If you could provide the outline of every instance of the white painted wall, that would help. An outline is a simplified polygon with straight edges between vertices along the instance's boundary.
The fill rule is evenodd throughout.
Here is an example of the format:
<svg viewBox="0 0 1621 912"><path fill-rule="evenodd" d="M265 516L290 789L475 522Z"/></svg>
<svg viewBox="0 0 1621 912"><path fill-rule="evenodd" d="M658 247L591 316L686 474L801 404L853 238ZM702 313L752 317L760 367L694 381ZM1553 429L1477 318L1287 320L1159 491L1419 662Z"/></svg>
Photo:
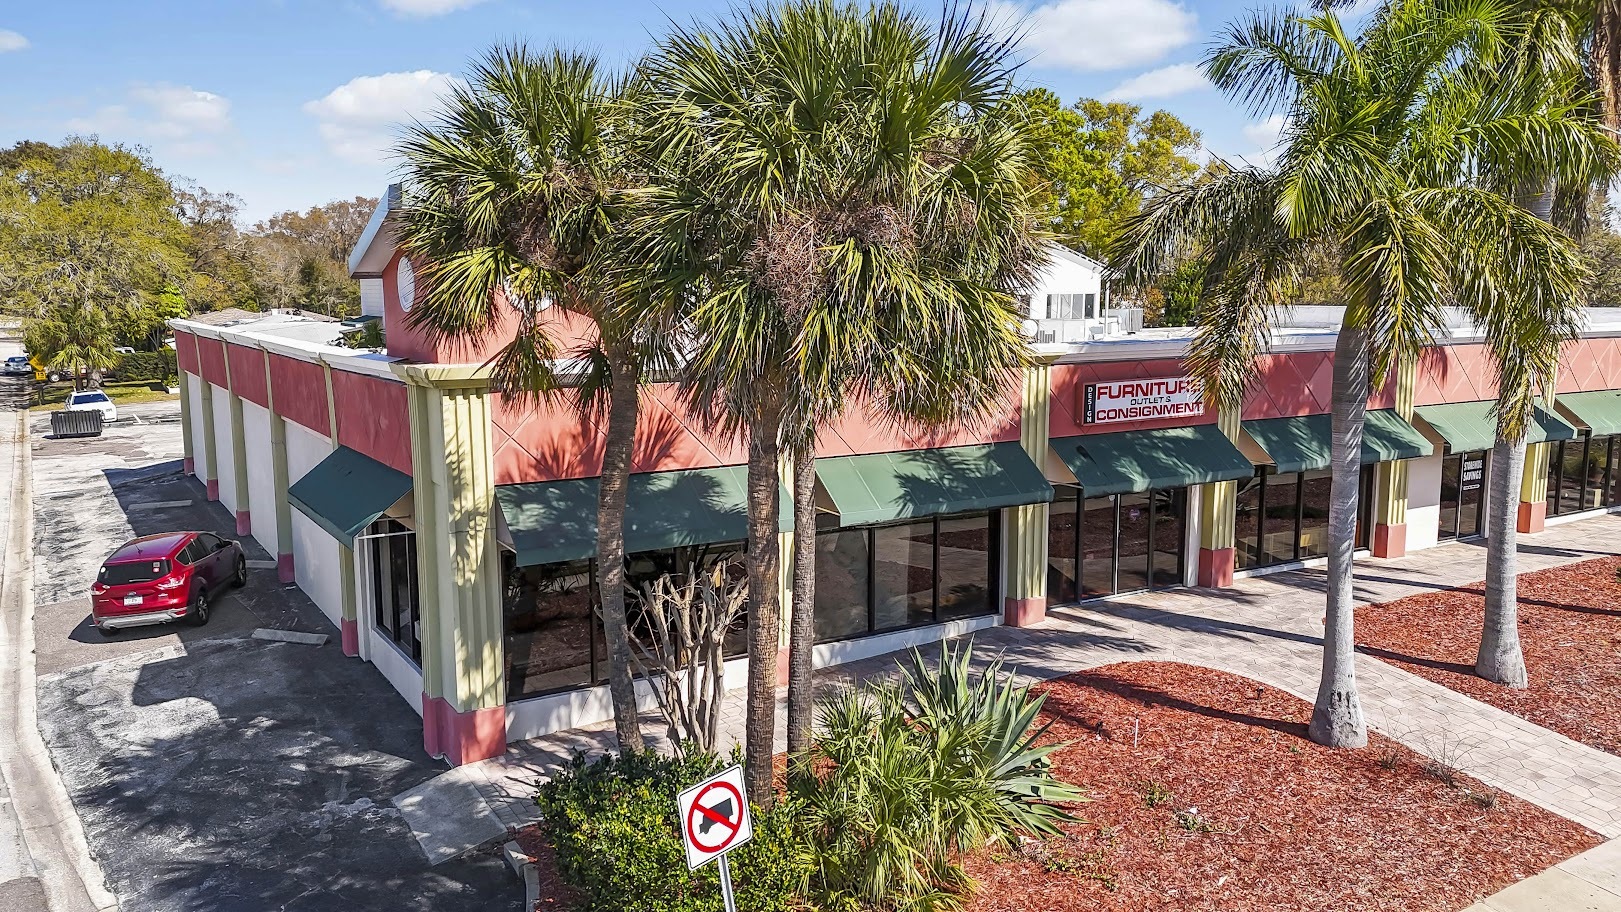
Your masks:
<svg viewBox="0 0 1621 912"><path fill-rule="evenodd" d="M1097 307L1103 307L1103 283L1101 267L1076 254L1065 251L1056 251L1029 294L1030 318L1040 321L1048 319L1048 294L1097 294Z"/></svg>
<svg viewBox="0 0 1621 912"><path fill-rule="evenodd" d="M1435 547L1438 543L1439 502L1443 457L1433 456L1408 460L1408 503L1406 541L1408 552Z"/></svg>
<svg viewBox="0 0 1621 912"><path fill-rule="evenodd" d="M202 407L202 380L193 374L188 380L187 420L191 423L195 477L202 481L208 477L208 465L205 426Z"/></svg>
<svg viewBox="0 0 1621 912"><path fill-rule="evenodd" d="M421 715L423 688L422 673L396 645L377 632L375 625L368 622L370 614L369 602L361 602L366 608L360 611L362 640L366 647L365 656L401 695L411 707ZM357 578L361 574L357 566Z"/></svg>
<svg viewBox="0 0 1621 912"><path fill-rule="evenodd" d="M340 545L325 531L294 507L290 514L296 583L335 625L341 627L342 613L341 575L339 561ZM332 449L327 437L314 433L293 422L286 422L286 435L289 484L295 483L329 455Z"/></svg>
<svg viewBox="0 0 1621 912"><path fill-rule="evenodd" d="M215 386L212 391L217 468L219 501L234 515L238 508L235 490L234 455L230 414L230 393L225 389Z"/></svg>
<svg viewBox="0 0 1621 912"><path fill-rule="evenodd" d="M244 447L248 474L248 488L252 535L273 558L278 554L274 475L270 428L270 414L268 410L252 402L243 400Z"/></svg>

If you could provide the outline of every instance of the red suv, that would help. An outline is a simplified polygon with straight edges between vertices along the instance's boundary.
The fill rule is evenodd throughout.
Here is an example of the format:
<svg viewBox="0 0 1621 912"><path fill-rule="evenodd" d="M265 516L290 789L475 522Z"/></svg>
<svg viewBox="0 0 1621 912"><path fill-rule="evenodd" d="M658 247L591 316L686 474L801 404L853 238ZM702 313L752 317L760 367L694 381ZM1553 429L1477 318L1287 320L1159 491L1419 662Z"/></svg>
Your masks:
<svg viewBox="0 0 1621 912"><path fill-rule="evenodd" d="M222 585L244 586L247 578L245 557L239 543L208 532L175 532L141 537L126 543L105 560L91 589L93 623L104 635L121 628L183 620L196 627L207 623L209 616L209 596Z"/></svg>

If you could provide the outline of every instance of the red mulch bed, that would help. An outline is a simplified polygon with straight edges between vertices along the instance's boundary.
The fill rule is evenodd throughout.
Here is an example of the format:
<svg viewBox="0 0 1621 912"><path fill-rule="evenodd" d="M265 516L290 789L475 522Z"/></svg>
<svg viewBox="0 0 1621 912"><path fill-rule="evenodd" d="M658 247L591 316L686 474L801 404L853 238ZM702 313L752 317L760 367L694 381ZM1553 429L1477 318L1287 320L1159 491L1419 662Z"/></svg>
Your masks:
<svg viewBox="0 0 1621 912"><path fill-rule="evenodd" d="M1621 756L1621 584L1616 577L1621 558L1605 558L1519 576L1519 630L1530 683L1528 689L1516 690L1494 685L1473 674L1483 624L1484 584L1442 592L1422 594L1357 610L1356 624L1359 648L1368 654L1603 751Z"/></svg>
<svg viewBox="0 0 1621 912"><path fill-rule="evenodd" d="M530 826L519 830L514 837L521 850L533 859L539 879L539 898L532 912L565 912L578 908L579 893L563 879L559 871L554 847L540 834L537 827Z"/></svg>
<svg viewBox="0 0 1621 912"><path fill-rule="evenodd" d="M1125 663L1044 684L1053 735L1072 744L1054 755L1056 776L1087 787L1094 800L1078 809L1087 821L1066 826L1066 837L1027 845L1016 854L988 853L972 859L968 870L980 884L972 912L1021 912L1163 910L1451 912L1599 843L1599 836L1570 821L1459 776L1449 784L1427 770L1424 758L1376 734L1365 751L1329 750L1307 740L1310 706L1297 698L1238 676L1170 663Z"/></svg>

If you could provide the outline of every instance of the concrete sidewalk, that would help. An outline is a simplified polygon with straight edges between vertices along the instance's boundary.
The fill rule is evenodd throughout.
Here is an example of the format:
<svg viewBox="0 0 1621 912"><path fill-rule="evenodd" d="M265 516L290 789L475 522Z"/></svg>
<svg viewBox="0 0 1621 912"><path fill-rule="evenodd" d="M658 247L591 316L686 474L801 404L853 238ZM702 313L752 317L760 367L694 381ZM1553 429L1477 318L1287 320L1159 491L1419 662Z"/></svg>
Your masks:
<svg viewBox="0 0 1621 912"><path fill-rule="evenodd" d="M1612 840L1512 886L1468 908L1463 912L1621 912L1621 840Z"/></svg>

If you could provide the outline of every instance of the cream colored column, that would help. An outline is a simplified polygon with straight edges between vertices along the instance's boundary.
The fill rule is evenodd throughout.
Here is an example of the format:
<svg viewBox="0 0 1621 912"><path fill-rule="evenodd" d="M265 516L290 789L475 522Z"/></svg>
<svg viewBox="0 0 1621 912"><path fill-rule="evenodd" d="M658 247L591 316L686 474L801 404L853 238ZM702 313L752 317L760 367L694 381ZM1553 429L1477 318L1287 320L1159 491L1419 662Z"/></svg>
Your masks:
<svg viewBox="0 0 1621 912"><path fill-rule="evenodd" d="M215 428L215 414L213 406L213 385L205 377L199 376L200 390L199 404L203 421L203 450L205 458L205 467L203 481L205 485L206 497L209 501L218 501L218 485L217 436ZM199 352L199 366L201 360Z"/></svg>
<svg viewBox="0 0 1621 912"><path fill-rule="evenodd" d="M242 399L234 390L228 346L222 343L227 384L230 433L233 467L233 481L235 505L235 533L242 536L251 535L251 509Z"/></svg>
<svg viewBox="0 0 1621 912"><path fill-rule="evenodd" d="M495 498L487 372L477 368L395 365L395 370L409 385L423 662L425 744L431 753L457 765L495 756L505 750L505 663L499 553L494 524Z"/></svg>
<svg viewBox="0 0 1621 912"><path fill-rule="evenodd" d="M1047 596L1046 586L1049 532L1049 507L1046 502L1009 508L1006 512L1007 521L1004 596L1004 624L1022 628L1045 620ZM1020 445L1038 467L1045 466L1050 441L1051 367L1057 356L1043 354L1025 371L1022 389Z"/></svg>
<svg viewBox="0 0 1621 912"><path fill-rule="evenodd" d="M1408 464L1405 459L1380 463L1376 469L1374 487L1373 529L1370 543L1372 554L1377 557L1400 557L1406 554L1408 491ZM1417 370L1416 360L1397 365L1395 412L1408 423L1413 420Z"/></svg>
<svg viewBox="0 0 1621 912"><path fill-rule="evenodd" d="M352 546L338 541L341 602L341 643L344 654L350 656L360 656L359 635L360 628L356 590L355 554ZM323 372L327 402L329 442L332 451L339 449L339 423L331 366L326 361L321 361Z"/></svg>
<svg viewBox="0 0 1621 912"><path fill-rule="evenodd" d="M272 381L269 354L264 352L267 410L269 414L275 522L277 533L277 561L278 579L285 584L296 580L292 539L291 505L288 497L289 475L287 456L285 419L279 414L276 406L274 385Z"/></svg>
<svg viewBox="0 0 1621 912"><path fill-rule="evenodd" d="M183 369L177 369L180 394L182 435L183 439L183 472L192 475L195 471L195 447L192 422L190 390L190 375Z"/></svg>
<svg viewBox="0 0 1621 912"><path fill-rule="evenodd" d="M1197 581L1200 586L1218 588L1230 586L1233 581L1236 556L1235 542L1236 495L1238 481L1227 481L1200 486L1199 508L1200 512L1200 548L1197 560ZM1217 425L1226 437L1236 444L1241 431L1241 410L1236 408L1222 410L1218 416Z"/></svg>

